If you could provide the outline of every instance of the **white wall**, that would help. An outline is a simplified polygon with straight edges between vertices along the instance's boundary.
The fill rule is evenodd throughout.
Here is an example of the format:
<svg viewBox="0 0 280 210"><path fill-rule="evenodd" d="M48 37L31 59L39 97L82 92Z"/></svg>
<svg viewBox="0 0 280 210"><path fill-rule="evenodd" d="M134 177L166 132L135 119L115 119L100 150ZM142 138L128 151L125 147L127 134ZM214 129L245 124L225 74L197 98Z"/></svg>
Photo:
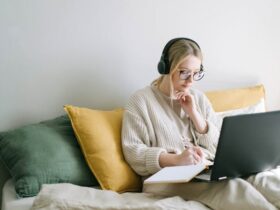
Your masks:
<svg viewBox="0 0 280 210"><path fill-rule="evenodd" d="M204 80L197 84L198 89L207 90L246 86L262 83L266 86L268 108L271 110L280 109L280 87L278 83L280 76L279 42L280 32L280 0L237 0L233 1L215 0L210 1L202 0L49 0L42 1L34 0L0 0L0 131L51 118L63 114L63 104L70 104L95 108L104 108L108 109L124 105L129 96L136 90L150 83L154 78L158 76L156 68L163 46L169 39L180 36L193 38L199 43L204 53L204 64L207 74Z"/></svg>

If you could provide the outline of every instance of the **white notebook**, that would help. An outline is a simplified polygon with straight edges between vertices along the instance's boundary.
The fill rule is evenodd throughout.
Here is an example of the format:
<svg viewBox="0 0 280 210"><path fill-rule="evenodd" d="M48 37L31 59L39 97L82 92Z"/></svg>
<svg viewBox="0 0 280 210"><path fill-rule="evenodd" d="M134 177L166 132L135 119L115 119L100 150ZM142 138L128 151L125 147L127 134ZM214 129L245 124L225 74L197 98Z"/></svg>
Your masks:
<svg viewBox="0 0 280 210"><path fill-rule="evenodd" d="M195 165L178 166L166 167L162 169L144 181L144 184L166 183L177 183L188 182L205 169L206 169L208 165L211 165L211 163L206 164L205 162L202 162Z"/></svg>

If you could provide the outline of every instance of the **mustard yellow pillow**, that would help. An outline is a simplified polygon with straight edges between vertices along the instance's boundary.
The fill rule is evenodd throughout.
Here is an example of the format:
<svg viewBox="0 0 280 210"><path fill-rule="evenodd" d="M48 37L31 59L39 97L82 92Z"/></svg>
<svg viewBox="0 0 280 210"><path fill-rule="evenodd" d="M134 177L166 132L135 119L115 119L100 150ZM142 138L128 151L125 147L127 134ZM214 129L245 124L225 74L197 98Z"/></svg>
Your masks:
<svg viewBox="0 0 280 210"><path fill-rule="evenodd" d="M121 141L121 129L123 110L119 109L110 111L95 110L86 108L82 108L69 105L65 105L64 108L70 119L75 133L78 140L87 163L102 188L102 189L111 190L119 192L134 191L141 191L141 178L130 167L125 160L122 152Z"/></svg>
<svg viewBox="0 0 280 210"><path fill-rule="evenodd" d="M259 85L255 86L242 88L238 88L225 90L211 91L205 93L208 98L212 104L213 108L216 112L220 112L242 108L257 104L260 100L264 100L265 98L265 93L264 86L262 85Z"/></svg>

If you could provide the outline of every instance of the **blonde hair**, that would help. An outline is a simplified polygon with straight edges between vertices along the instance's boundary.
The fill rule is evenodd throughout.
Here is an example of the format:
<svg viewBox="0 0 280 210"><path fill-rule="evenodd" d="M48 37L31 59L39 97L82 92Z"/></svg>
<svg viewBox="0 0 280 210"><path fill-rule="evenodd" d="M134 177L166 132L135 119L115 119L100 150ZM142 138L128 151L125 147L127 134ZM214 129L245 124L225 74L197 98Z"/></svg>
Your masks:
<svg viewBox="0 0 280 210"><path fill-rule="evenodd" d="M202 53L199 47L193 42L189 40L184 39L180 39L172 44L168 51L168 59L170 64L170 74L169 72L170 78L170 82L171 86L170 91L170 95L172 95L174 91L172 79L173 74L175 73L182 62L187 56L192 55L198 58L202 61L203 57L202 58ZM165 75L161 75L161 76L152 82L152 85L159 87Z"/></svg>

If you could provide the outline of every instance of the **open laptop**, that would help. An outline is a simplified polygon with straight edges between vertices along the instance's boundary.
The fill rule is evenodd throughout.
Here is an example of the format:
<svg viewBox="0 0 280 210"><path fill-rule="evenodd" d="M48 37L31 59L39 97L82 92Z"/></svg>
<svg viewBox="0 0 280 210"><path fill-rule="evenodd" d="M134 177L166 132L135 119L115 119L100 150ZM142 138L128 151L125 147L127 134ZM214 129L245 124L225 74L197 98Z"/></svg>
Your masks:
<svg viewBox="0 0 280 210"><path fill-rule="evenodd" d="M210 181L226 179L227 178L244 177L263 171L269 170L280 166L280 111L271 111L273 112L268 112L252 114L247 114L235 116L227 117L224 118L218 144L213 166L211 168L207 173L202 173L195 178Z"/></svg>

